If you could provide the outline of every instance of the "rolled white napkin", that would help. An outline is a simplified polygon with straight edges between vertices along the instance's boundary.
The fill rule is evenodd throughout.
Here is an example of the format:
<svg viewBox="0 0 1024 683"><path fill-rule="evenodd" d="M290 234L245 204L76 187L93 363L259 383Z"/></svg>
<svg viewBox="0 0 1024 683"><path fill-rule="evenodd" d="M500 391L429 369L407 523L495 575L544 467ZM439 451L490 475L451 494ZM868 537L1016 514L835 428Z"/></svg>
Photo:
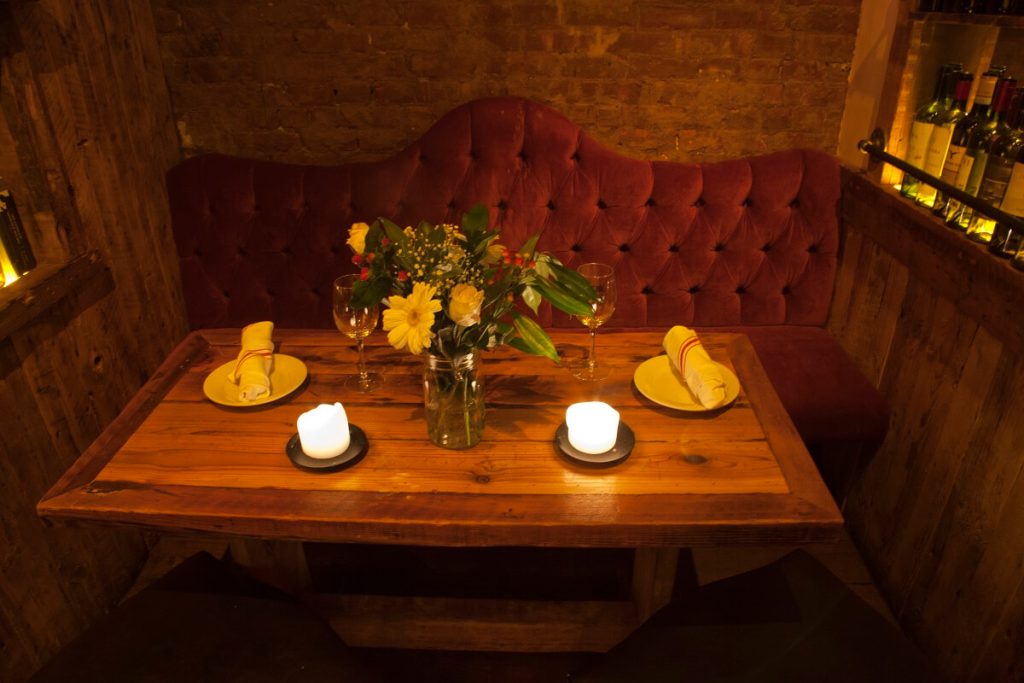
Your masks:
<svg viewBox="0 0 1024 683"><path fill-rule="evenodd" d="M240 401L253 401L269 394L271 390L270 374L272 370L274 345L271 339L274 326L270 320L251 324L243 328L241 335L241 348L234 367L228 378L232 384L237 384L239 389L238 397Z"/></svg>
<svg viewBox="0 0 1024 683"><path fill-rule="evenodd" d="M708 355L694 331L684 326L674 326L668 332L663 341L663 346L672 364L678 370L691 391L705 408L710 409L717 407L724 403L726 398L725 382L717 364Z"/></svg>

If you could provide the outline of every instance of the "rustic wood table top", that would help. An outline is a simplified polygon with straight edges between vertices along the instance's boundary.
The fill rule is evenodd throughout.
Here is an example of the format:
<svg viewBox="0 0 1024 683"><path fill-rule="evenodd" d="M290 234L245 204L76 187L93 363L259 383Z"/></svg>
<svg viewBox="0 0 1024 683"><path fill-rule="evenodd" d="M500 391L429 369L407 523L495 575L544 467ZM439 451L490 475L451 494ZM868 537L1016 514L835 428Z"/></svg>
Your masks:
<svg viewBox="0 0 1024 683"><path fill-rule="evenodd" d="M299 390L279 402L243 409L222 407L205 398L202 387L206 375L238 354L239 330L198 330L183 340L123 412L38 504L39 513L48 518L89 520L271 539L467 546L662 547L738 542L785 543L835 540L843 521L745 335L703 332L701 338L712 357L732 368L742 384L739 397L730 407L706 413L688 413L662 407L645 398L631 382L638 364L661 353L662 332L599 332L598 357L613 367L610 379L597 383L580 382L552 362L504 348L485 353L482 367L488 408L483 442L469 450L447 451L428 442L422 404L421 361L389 347L379 331L367 343L367 361L386 376L384 386L372 395L347 391L343 380L355 372L354 345L332 330L275 330L276 351L302 359L310 376ZM351 422L364 429L370 444L366 458L347 470L313 474L294 467L284 451L298 416L319 403L343 402ZM580 400L602 400L614 406L637 436L634 451L625 462L605 470L572 464L558 454L553 438L568 405ZM586 332L555 332L556 345L586 345Z"/></svg>

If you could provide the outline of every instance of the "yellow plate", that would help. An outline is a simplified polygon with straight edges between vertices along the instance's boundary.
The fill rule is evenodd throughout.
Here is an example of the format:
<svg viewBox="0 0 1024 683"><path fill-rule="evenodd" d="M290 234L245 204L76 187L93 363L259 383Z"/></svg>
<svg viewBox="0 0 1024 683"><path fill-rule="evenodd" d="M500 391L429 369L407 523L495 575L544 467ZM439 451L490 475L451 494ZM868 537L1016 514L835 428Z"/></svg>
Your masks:
<svg viewBox="0 0 1024 683"><path fill-rule="evenodd" d="M677 371L673 368L667 355L661 355L643 362L634 373L634 381L639 391L650 400L667 407L685 411L702 412L721 409L734 401L739 394L739 381L733 372L723 365L717 364L725 382L726 399L721 406L711 409L704 407L681 379Z"/></svg>
<svg viewBox="0 0 1024 683"><path fill-rule="evenodd" d="M303 382L307 375L307 369L303 362L294 357L282 354L274 354L272 367L270 375L271 389L270 393L252 401L242 401L238 399L238 385L232 383L227 379L235 365L235 359L219 367L209 374L204 382L203 391L207 398L218 404L234 407L251 407L277 401L295 391Z"/></svg>

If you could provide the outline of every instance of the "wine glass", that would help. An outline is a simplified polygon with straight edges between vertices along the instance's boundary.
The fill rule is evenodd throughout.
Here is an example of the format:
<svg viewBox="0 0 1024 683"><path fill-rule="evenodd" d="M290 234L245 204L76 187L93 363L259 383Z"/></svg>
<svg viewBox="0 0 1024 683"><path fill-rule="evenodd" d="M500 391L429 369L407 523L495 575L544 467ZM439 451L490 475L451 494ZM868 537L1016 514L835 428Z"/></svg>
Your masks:
<svg viewBox="0 0 1024 683"><path fill-rule="evenodd" d="M614 270L610 265L599 263L589 263L579 266L578 271L591 285L596 293L596 298L590 302L592 313L577 317L590 331L590 348L586 363L579 367L574 374L577 378L587 380L601 380L607 378L610 372L608 366L599 364L596 357L596 330L611 317L615 309L616 293Z"/></svg>
<svg viewBox="0 0 1024 683"><path fill-rule="evenodd" d="M345 385L360 392L370 392L380 386L382 380L379 374L367 372L364 351L364 339L370 335L376 326L379 318L379 308L376 304L366 307L357 307L352 304L353 288L358 280L358 275L347 275L335 279L333 286L333 315L336 326L343 334L356 341L358 356L358 376L348 378Z"/></svg>

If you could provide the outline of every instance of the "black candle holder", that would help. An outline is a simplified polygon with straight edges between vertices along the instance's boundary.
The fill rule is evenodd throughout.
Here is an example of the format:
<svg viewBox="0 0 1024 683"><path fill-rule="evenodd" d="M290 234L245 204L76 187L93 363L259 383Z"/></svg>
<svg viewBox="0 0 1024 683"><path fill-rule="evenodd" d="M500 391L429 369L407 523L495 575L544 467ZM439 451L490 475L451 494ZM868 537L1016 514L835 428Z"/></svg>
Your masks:
<svg viewBox="0 0 1024 683"><path fill-rule="evenodd" d="M564 422L556 429L554 441L559 454L573 463L591 467L610 467L621 463L629 457L635 444L635 435L629 426L620 420L615 444L608 452L593 454L583 452L573 447L569 441L567 424Z"/></svg>
<svg viewBox="0 0 1024 683"><path fill-rule="evenodd" d="M368 450L368 440L364 431L356 425L349 423L350 439L350 445L343 453L331 458L313 458L304 453L301 447L301 443L298 432L291 436L286 446L286 452L293 465L302 470L319 473L335 472L355 465L364 457Z"/></svg>

